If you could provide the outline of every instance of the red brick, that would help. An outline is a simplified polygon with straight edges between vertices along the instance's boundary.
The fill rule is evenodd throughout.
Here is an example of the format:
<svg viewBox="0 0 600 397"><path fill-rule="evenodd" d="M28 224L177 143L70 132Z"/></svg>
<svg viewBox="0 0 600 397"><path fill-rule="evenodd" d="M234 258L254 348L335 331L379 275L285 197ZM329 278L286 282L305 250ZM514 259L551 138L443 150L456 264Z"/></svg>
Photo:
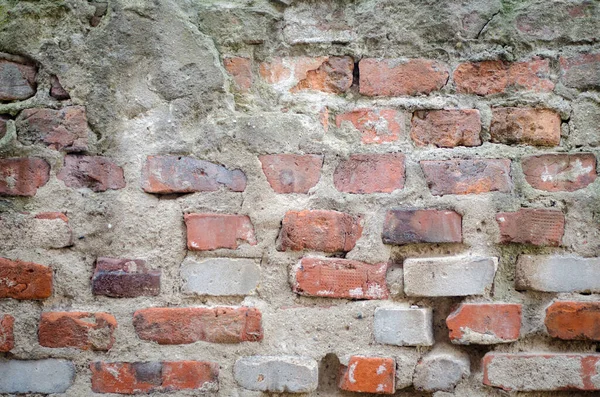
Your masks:
<svg viewBox="0 0 600 397"><path fill-rule="evenodd" d="M51 96L56 99L61 100L65 100L70 99L70 96L68 92L64 89L59 80L57 76L53 75L52 77L51 75L51 83L50 96Z"/></svg>
<svg viewBox="0 0 600 397"><path fill-rule="evenodd" d="M351 356L347 366L341 366L341 370L339 387L343 390L355 392L382 394L395 394L395 360L392 358L366 357L360 356Z"/></svg>
<svg viewBox="0 0 600 397"><path fill-rule="evenodd" d="M64 150L68 152L75 152L86 151L88 148L88 128L86 112L84 106L69 106L62 109L57 110L42 108L33 108L23 110L16 119L16 125L19 141L24 144L30 145L41 142L53 149L58 150Z"/></svg>
<svg viewBox="0 0 600 397"><path fill-rule="evenodd" d="M196 214L185 214L184 217L187 229L187 245L189 250L195 250L199 251L208 250L213 250L221 248L233 249L237 249L242 241L250 245L256 245L257 243L253 226L249 217L244 215L219 214L205 213L200 213Z"/></svg>
<svg viewBox="0 0 600 397"><path fill-rule="evenodd" d="M519 211L513 212L501 212L496 215L496 219L500 228L500 243L514 243L531 244L539 246L560 246L564 232L565 220L564 214L560 210L542 209L520 209Z"/></svg>
<svg viewBox="0 0 600 397"><path fill-rule="evenodd" d="M584 90L585 89L598 89L600 86L600 53L595 54L581 54L571 57L560 57L561 75L561 80L566 86Z"/></svg>
<svg viewBox="0 0 600 397"><path fill-rule="evenodd" d="M510 192L512 188L512 184L510 174L511 161L507 159L476 159L472 160L420 161L427 182L433 195L460 194L477 194L495 191L506 193Z"/></svg>
<svg viewBox="0 0 600 397"><path fill-rule="evenodd" d="M241 57L228 57L223 60L225 68L232 77L237 87L240 91L245 92L249 91L252 85L252 67L251 60L247 58Z"/></svg>
<svg viewBox="0 0 600 397"><path fill-rule="evenodd" d="M553 90L554 85L549 79L550 69L549 60L544 59L535 58L529 61L512 63L496 60L460 64L454 72L453 76L456 86L457 93L466 93L480 95L487 95L501 93L514 89L541 92L548 92Z"/></svg>
<svg viewBox="0 0 600 397"><path fill-rule="evenodd" d="M137 334L141 339L153 341L163 345L186 344L202 341L217 343L237 343L247 341L253 342L262 340L263 336L261 321L261 313L257 308L239 307L217 307L215 308L152 308L139 310L134 313L133 324Z"/></svg>
<svg viewBox="0 0 600 397"><path fill-rule="evenodd" d="M342 161L339 163L334 172L334 184L337 190L348 193L360 194L381 193L390 193L404 187L405 173L405 156L400 153L387 153L385 154L355 154L350 156L348 160Z"/></svg>
<svg viewBox="0 0 600 397"><path fill-rule="evenodd" d="M402 113L392 109L367 109L363 108L344 113L336 116L336 125L339 129L344 121L350 122L355 128L361 132L361 141L365 144L375 144L393 142L397 141L404 131L404 117Z"/></svg>
<svg viewBox="0 0 600 397"><path fill-rule="evenodd" d="M39 213L35 215L36 220L37 219L48 220L54 220L59 219L66 223L68 223L68 218L65 213L59 212L42 212L44 213Z"/></svg>
<svg viewBox="0 0 600 397"><path fill-rule="evenodd" d="M10 315L6 314L0 314L0 352L7 352L14 348L14 317Z"/></svg>
<svg viewBox="0 0 600 397"><path fill-rule="evenodd" d="M0 114L0 139L1 139L6 135L7 129L7 122L11 119L8 115L4 115Z"/></svg>
<svg viewBox="0 0 600 397"><path fill-rule="evenodd" d="M96 261L96 265L92 279L92 291L94 295L103 295L118 298L127 298L143 296L154 296L159 295L160 291L161 270L151 270L146 267L145 261L137 259L123 259L100 257Z"/></svg>
<svg viewBox="0 0 600 397"><path fill-rule="evenodd" d="M547 109L517 108L510 107L506 108L492 108L492 119L490 131L492 142L508 144L524 144L540 146L556 146L560 144L561 132L561 120L559 114L552 110Z"/></svg>
<svg viewBox="0 0 600 397"><path fill-rule="evenodd" d="M328 132L329 126L329 121L330 113L328 108L327 107L323 107L319 112L319 120L322 126L325 133Z"/></svg>
<svg viewBox="0 0 600 397"><path fill-rule="evenodd" d="M342 93L348 90L352 84L354 63L351 57L319 57L315 58L305 57L297 57L295 58L276 58L271 62L265 62L260 65L260 73L264 80L271 84L280 84L291 86L290 92L295 92L303 90L313 90L331 93Z"/></svg>
<svg viewBox="0 0 600 397"><path fill-rule="evenodd" d="M88 188L95 192L103 192L110 189L117 190L125 187L125 183L123 169L108 158L100 156L68 155L64 159L64 163L63 167L56 177L63 181L67 187L76 188Z"/></svg>
<svg viewBox="0 0 600 397"><path fill-rule="evenodd" d="M52 293L53 279L52 271L49 267L33 263L7 259L5 258L0 258L0 298L11 298L20 300L43 299L50 297Z"/></svg>
<svg viewBox="0 0 600 397"><path fill-rule="evenodd" d="M32 157L28 158L18 158L0 159L0 195L23 196L34 196L39 188L45 185L49 179L50 165L44 160L39 158Z"/></svg>
<svg viewBox="0 0 600 397"><path fill-rule="evenodd" d="M335 211L323 210L304 210L302 211L288 211L284 217L280 234L280 245L277 250L284 251L289 250L293 251L310 250L328 252L343 252L352 250L362 233L361 218Z"/></svg>
<svg viewBox="0 0 600 397"><path fill-rule="evenodd" d="M402 245L416 243L458 243L462 242L462 216L454 211L442 210L391 210L387 212L383 229L382 238L384 243L389 244Z"/></svg>
<svg viewBox="0 0 600 397"><path fill-rule="evenodd" d="M593 153L578 153L576 154L547 154L543 155L526 157L522 159L522 168L526 180L533 188L550 192L565 191L570 192L582 189L596 180L596 159Z"/></svg>
<svg viewBox="0 0 600 397"><path fill-rule="evenodd" d="M565 340L585 340L600 341L600 302L557 301L552 303L546 310L545 326L552 337L559 338Z"/></svg>
<svg viewBox="0 0 600 397"><path fill-rule="evenodd" d="M112 363L100 362L90 363L91 374L92 390L96 393L107 393L130 394L161 392L168 392L178 390L192 390L201 389L216 390L218 386L219 367L217 363L197 361L176 361L172 362L136 362L132 363L116 362Z"/></svg>
<svg viewBox="0 0 600 397"><path fill-rule="evenodd" d="M463 303L453 312L447 318L446 323L449 330L449 336L452 343L461 344L490 344L516 341L519 337L521 326L521 316L522 308L520 304L484 303Z"/></svg>
<svg viewBox="0 0 600 397"><path fill-rule="evenodd" d="M388 295L386 280L387 262L373 265L352 260L340 259L329 259L308 257L301 260L296 270L295 279L293 290L298 294L308 296L353 299L387 299Z"/></svg>
<svg viewBox="0 0 600 397"><path fill-rule="evenodd" d="M598 382L597 368L600 363L600 354L554 353L493 353L485 354L483 361L483 384L500 388L507 391L555 391L582 390L589 391L600 390L600 382Z"/></svg>
<svg viewBox="0 0 600 397"><path fill-rule="evenodd" d="M458 146L478 146L482 143L480 138L481 126L480 114L478 110L474 109L452 109L448 110L440 110L416 111L413 115L412 120L411 137L417 146L433 145L437 147L451 148Z"/></svg>
<svg viewBox="0 0 600 397"><path fill-rule="evenodd" d="M273 155L265 155L259 156L263 171L272 189L277 193L306 193L318 183L320 178L323 161L323 155L316 155L277 154Z"/></svg>
<svg viewBox="0 0 600 397"><path fill-rule="evenodd" d="M406 61L395 59L387 59L381 60L370 58L364 58L359 62L360 77L359 85L360 93L367 96L397 96L427 94L439 90L446 85L449 75L447 66L437 61L422 59L413 59Z"/></svg>
<svg viewBox="0 0 600 397"><path fill-rule="evenodd" d="M142 189L149 193L167 194L178 193L187 193L211 191L216 191L223 187L236 192L243 192L246 187L246 175L240 170L229 170L223 166L206 161L184 156L168 155L164 156L148 156L142 172Z"/></svg>
<svg viewBox="0 0 600 397"><path fill-rule="evenodd" d="M0 101L4 101L23 100L34 96L36 92L36 85L35 83L37 71L34 65L27 65L2 59L0 59Z"/></svg>
<svg viewBox="0 0 600 397"><path fill-rule="evenodd" d="M114 334L117 324L115 317L107 313L71 312L47 312L42 313L38 331L39 344L44 347L57 348L70 347L85 350L107 351L111 349L115 341Z"/></svg>

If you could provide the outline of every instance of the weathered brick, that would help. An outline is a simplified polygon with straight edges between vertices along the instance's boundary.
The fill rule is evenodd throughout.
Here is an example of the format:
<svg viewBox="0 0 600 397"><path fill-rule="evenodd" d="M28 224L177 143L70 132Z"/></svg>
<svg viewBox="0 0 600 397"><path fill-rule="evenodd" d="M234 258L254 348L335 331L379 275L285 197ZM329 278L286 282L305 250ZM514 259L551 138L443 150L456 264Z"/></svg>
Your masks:
<svg viewBox="0 0 600 397"><path fill-rule="evenodd" d="M575 154L549 154L525 157L521 160L524 175L526 180L533 188L550 192L565 191L570 192L582 189L596 180L596 157L591 153L577 153Z"/></svg>
<svg viewBox="0 0 600 397"><path fill-rule="evenodd" d="M362 233L361 218L335 211L323 210L304 210L302 211L288 211L285 215L283 220L279 238L280 242L278 250L285 251L300 251L304 249L327 252L346 252L352 250Z"/></svg>
<svg viewBox="0 0 600 397"><path fill-rule="evenodd" d="M480 137L481 129L481 123L480 114L477 109L447 109L443 110L437 110L417 111L413 113L411 133L411 137L417 146L433 145L437 147L450 148L458 146L479 146L482 142Z"/></svg>
<svg viewBox="0 0 600 397"><path fill-rule="evenodd" d="M151 270L147 268L145 261L137 259L119 259L115 258L99 257L96 261L96 265L92 279L92 291L94 295L101 295L118 298L127 298L143 296L154 296L159 295L160 291L161 270Z"/></svg>
<svg viewBox="0 0 600 397"><path fill-rule="evenodd" d="M446 323L449 330L449 336L452 343L457 344L489 344L504 343L516 341L519 337L521 326L521 316L522 308L520 304L489 303L463 303L453 312L446 318Z"/></svg>
<svg viewBox="0 0 600 397"><path fill-rule="evenodd" d="M141 339L153 341L162 345L187 344L202 341L217 343L237 343L247 341L260 341L263 337L261 321L261 313L257 308L239 307L219 307L211 308L198 307L194 308L152 308L139 310L134 313L133 322L136 332Z"/></svg>
<svg viewBox="0 0 600 397"><path fill-rule="evenodd" d="M329 93L342 93L348 90L352 84L354 63L351 57L319 57L315 58L305 57L295 57L293 58L276 58L271 62L265 62L260 64L260 73L264 80L279 87L295 92L306 90L312 90L321 91Z"/></svg>
<svg viewBox="0 0 600 397"><path fill-rule="evenodd" d="M323 156L314 154L305 155L289 154L277 154L273 155L265 155L259 156L263 171L269 184L276 193L306 193L318 183L320 178L323 161Z"/></svg>
<svg viewBox="0 0 600 397"><path fill-rule="evenodd" d="M30 214L14 213L7 212L0 215L0 241L2 241L5 249L16 247L32 248L36 247L49 249L56 248L62 248L71 246L73 242L72 230L68 222L68 218L64 213L58 212L45 212L34 215Z"/></svg>
<svg viewBox="0 0 600 397"><path fill-rule="evenodd" d="M561 68L561 81L567 86L583 90L600 88L600 53L595 54L581 54L571 57L560 57L559 61Z"/></svg>
<svg viewBox="0 0 600 397"><path fill-rule="evenodd" d="M433 195L460 194L477 194L496 191L504 193L511 193L512 185L510 174L511 161L507 159L475 159L473 160L458 160L424 161L420 162L426 180Z"/></svg>
<svg viewBox="0 0 600 397"><path fill-rule="evenodd" d="M68 152L75 152L86 151L88 148L88 137L89 131L85 107L81 106L69 106L59 110L40 108L25 109L20 113L15 122L19 141L25 145L31 145L41 142L53 149L58 150L64 150Z"/></svg>
<svg viewBox="0 0 600 397"><path fill-rule="evenodd" d="M313 359L308 357L294 356L250 356L239 358L235 363L233 371L235 380L239 386L246 389L258 391L278 393L309 393L315 391L318 386L318 363Z"/></svg>
<svg viewBox="0 0 600 397"><path fill-rule="evenodd" d="M416 243L458 243L462 242L462 216L454 211L444 210L391 210L386 213L383 229L382 238L384 243L389 244L402 245Z"/></svg>
<svg viewBox="0 0 600 397"><path fill-rule="evenodd" d="M519 108L513 107L492 108L492 120L490 130L491 142L510 144L523 144L539 146L559 146L561 137L561 120L558 113L549 109Z"/></svg>
<svg viewBox="0 0 600 397"><path fill-rule="evenodd" d="M11 119L9 115L6 115L0 114L0 139L1 139L6 135L7 129L7 122Z"/></svg>
<svg viewBox="0 0 600 397"><path fill-rule="evenodd" d="M15 394L38 393L42 394L63 393L67 391L73 383L75 376L75 367L71 361L56 359L44 359L40 360L10 360L0 361L0 393Z"/></svg>
<svg viewBox="0 0 600 397"><path fill-rule="evenodd" d="M39 188L45 185L49 179L50 165L43 159L32 157L27 158L16 158L0 159L0 195L23 196L34 196Z"/></svg>
<svg viewBox="0 0 600 397"><path fill-rule="evenodd" d="M600 354L586 354L552 353L487 353L483 359L483 384L500 388L507 391L531 391L600 390L600 381L597 375L597 368L600 362Z"/></svg>
<svg viewBox="0 0 600 397"><path fill-rule="evenodd" d="M471 63L463 63L458 66L453 75L456 86L457 93L467 93L479 95L487 95L501 93L511 90L525 90L539 92L548 92L553 90L554 85L549 78L550 72L549 60L545 59L534 58L531 61L511 63L499 60L493 60Z"/></svg>
<svg viewBox="0 0 600 397"><path fill-rule="evenodd" d="M239 57L228 57L223 59L224 66L228 73L231 75L236 86L241 92L248 92L252 85L253 76L252 73L252 63L249 58Z"/></svg>
<svg viewBox="0 0 600 397"><path fill-rule="evenodd" d="M386 153L384 154L356 154L350 155L348 159L340 162L334 172L334 184L337 190L343 192L356 194L389 193L403 188L405 177L405 156L400 153Z"/></svg>
<svg viewBox="0 0 600 397"><path fill-rule="evenodd" d="M434 344L434 340L432 324L432 312L431 308L395 307L380 307L375 310L374 317L374 337L376 342L379 343L400 346L430 346Z"/></svg>
<svg viewBox="0 0 600 397"><path fill-rule="evenodd" d="M70 99L70 95L69 94L64 88L61 84L57 76L53 75L52 77L51 75L51 83L50 96L51 96L56 99L61 100L65 100Z"/></svg>
<svg viewBox="0 0 600 397"><path fill-rule="evenodd" d="M351 356L346 367L342 365L339 385L340 389L348 391L357 392L383 394L395 394L395 370L396 364L393 358L368 357L360 356Z"/></svg>
<svg viewBox="0 0 600 397"><path fill-rule="evenodd" d="M432 392L437 391L444 391L451 392L462 378L470 375L470 363L469 358L466 354L450 351L432 351L419 361L416 367L413 382L416 390Z"/></svg>
<svg viewBox="0 0 600 397"><path fill-rule="evenodd" d="M10 315L6 314L0 314L0 352L7 352L14 348L14 317Z"/></svg>
<svg viewBox="0 0 600 397"><path fill-rule="evenodd" d="M240 170L229 170L223 166L206 161L184 156L168 155L164 156L148 156L142 171L142 189L149 193L167 194L176 193L188 193L210 191L218 191L222 186L236 192L243 192L246 187L246 175Z"/></svg>
<svg viewBox="0 0 600 397"><path fill-rule="evenodd" d="M497 214L496 217L500 230L500 243L514 243L531 244L541 246L558 246L561 244L565 225L565 217L561 210L523 208L515 212L502 212Z"/></svg>
<svg viewBox="0 0 600 397"><path fill-rule="evenodd" d="M353 260L317 258L308 257L301 260L295 270L295 280L292 288L298 294L308 296L353 299L385 299L389 296L386 281L387 262L374 265Z"/></svg>
<svg viewBox="0 0 600 397"><path fill-rule="evenodd" d="M344 122L350 122L361 134L361 142L365 144L375 144L393 142L397 141L400 136L404 134L404 114L393 109L372 109L362 108L341 114L336 116L336 125L339 129Z"/></svg>
<svg viewBox="0 0 600 397"><path fill-rule="evenodd" d="M37 71L35 66L18 63L3 59L0 59L0 101L4 101L23 100L32 97L36 92L36 86L35 82Z"/></svg>
<svg viewBox="0 0 600 397"><path fill-rule="evenodd" d="M257 244L253 226L249 217L244 215L219 214L205 213L199 213L197 214L185 214L184 217L187 229L187 246L189 250L195 250L199 251L208 250L213 250L221 248L232 249L237 249L241 241L251 245Z"/></svg>
<svg viewBox="0 0 600 397"><path fill-rule="evenodd" d="M76 188L88 188L95 192L103 192L110 189L117 190L125 187L125 182L123 169L108 158L100 156L68 155L64 157L64 164L62 169L57 175L58 179L63 181L67 187Z"/></svg>
<svg viewBox="0 0 600 397"><path fill-rule="evenodd" d="M342 3L334 2L318 2L313 4L307 3L297 2L291 7L287 7L283 14L284 21L283 34L286 42L290 44L323 43L347 43L353 41L357 36L357 31L353 27L352 23L353 19L353 10ZM280 0L280 2L290 5L293 0Z"/></svg>
<svg viewBox="0 0 600 397"><path fill-rule="evenodd" d="M574 256L548 255L520 255L517 261L516 268L515 285L517 290L531 290L547 292L585 292L600 293L600 258L585 258Z"/></svg>
<svg viewBox="0 0 600 397"><path fill-rule="evenodd" d="M115 341L114 332L117 326L117 322L114 316L107 313L71 312L47 312L42 313L38 331L39 342L41 346L53 348L58 348L69 347L84 350L90 350L107 351L111 349Z"/></svg>
<svg viewBox="0 0 600 397"><path fill-rule="evenodd" d="M187 257L181 265L182 291L189 294L220 296L234 296L251 294L256 288L260 279L260 268L254 260L248 259L213 258L197 260Z"/></svg>
<svg viewBox="0 0 600 397"><path fill-rule="evenodd" d="M457 296L482 295L491 290L497 265L497 258L483 257L461 256L457 257L419 258L406 259L403 266L404 274L404 289L407 296Z"/></svg>
<svg viewBox="0 0 600 397"><path fill-rule="evenodd" d="M363 58L359 63L360 76L359 85L360 93L367 96L395 96L427 94L439 90L446 85L449 75L447 66L437 61L422 59L413 59L406 61L395 59L387 59L381 60L370 58Z"/></svg>
<svg viewBox="0 0 600 397"><path fill-rule="evenodd" d="M92 373L91 382L92 392L99 393L135 394L143 393L166 392L181 390L195 390L216 391L218 387L219 364L213 362L193 361L173 361L169 362L96 362L89 364Z"/></svg>
<svg viewBox="0 0 600 397"><path fill-rule="evenodd" d="M566 340L585 340L600 341L600 302L555 301L546 310L545 325L550 336Z"/></svg>
<svg viewBox="0 0 600 397"><path fill-rule="evenodd" d="M43 299L50 297L52 293L53 279L52 271L49 267L29 262L0 258L0 298L11 298L20 300Z"/></svg>

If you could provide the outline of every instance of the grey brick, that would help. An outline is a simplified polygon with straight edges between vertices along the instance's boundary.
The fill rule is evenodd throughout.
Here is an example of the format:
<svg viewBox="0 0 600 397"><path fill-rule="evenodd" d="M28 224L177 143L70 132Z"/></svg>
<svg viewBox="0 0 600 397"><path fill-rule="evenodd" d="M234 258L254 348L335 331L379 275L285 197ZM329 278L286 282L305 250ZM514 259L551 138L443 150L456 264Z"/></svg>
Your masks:
<svg viewBox="0 0 600 397"><path fill-rule="evenodd" d="M69 361L57 359L45 359L43 360L33 360L29 361L21 360L0 361L0 393L15 393L19 394L28 393L63 393L72 385L75 373L73 363Z"/></svg>
<svg viewBox="0 0 600 397"><path fill-rule="evenodd" d="M430 346L434 344L432 325L432 310L429 308L376 308L374 316L374 330L375 342L400 346Z"/></svg>
<svg viewBox="0 0 600 397"><path fill-rule="evenodd" d="M468 376L470 372L470 366L469 357L463 353L451 351L445 351L441 352L433 352L425 356L416 367L413 381L415 389L427 391L452 391L460 380L464 377Z"/></svg>
<svg viewBox="0 0 600 397"><path fill-rule="evenodd" d="M258 391L298 393L305 393L315 391L318 385L318 365L315 360L307 357L289 356L252 356L241 358L237 360L234 366L234 375L235 379L240 386L247 389Z"/></svg>
<svg viewBox="0 0 600 397"><path fill-rule="evenodd" d="M497 267L497 258L491 257L482 257L460 256L458 257L418 258L405 259L403 267L404 271L404 279L405 295L410 296L456 296L483 295L491 289Z"/></svg>
<svg viewBox="0 0 600 397"><path fill-rule="evenodd" d="M521 255L518 259L516 269L516 277L515 282L517 290L531 290L549 292L591 292L595 293L600 292L600 258L584 258L575 256L543 255Z"/></svg>
<svg viewBox="0 0 600 397"><path fill-rule="evenodd" d="M183 292L192 294L222 296L245 295L252 293L255 289L260 279L260 269L257 263L251 259L242 259L214 258L198 261L188 257L184 261L181 266L181 276L183 280Z"/></svg>

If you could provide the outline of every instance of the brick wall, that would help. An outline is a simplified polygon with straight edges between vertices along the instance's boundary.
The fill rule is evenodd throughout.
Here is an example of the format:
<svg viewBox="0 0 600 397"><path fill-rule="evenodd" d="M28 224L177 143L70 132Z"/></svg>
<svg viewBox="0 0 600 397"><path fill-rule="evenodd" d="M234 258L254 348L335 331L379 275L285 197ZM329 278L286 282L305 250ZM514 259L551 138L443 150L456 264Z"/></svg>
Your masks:
<svg viewBox="0 0 600 397"><path fill-rule="evenodd" d="M564 396L585 391L600 391L600 182L596 180L600 141L600 5L591 1L465 1L433 2L377 0L226 0L210 2L54 1L0 3L0 395L35 393L74 396L116 394L259 396L274 393L322 396L384 394L400 396L494 396L512 391L524 396Z"/></svg>

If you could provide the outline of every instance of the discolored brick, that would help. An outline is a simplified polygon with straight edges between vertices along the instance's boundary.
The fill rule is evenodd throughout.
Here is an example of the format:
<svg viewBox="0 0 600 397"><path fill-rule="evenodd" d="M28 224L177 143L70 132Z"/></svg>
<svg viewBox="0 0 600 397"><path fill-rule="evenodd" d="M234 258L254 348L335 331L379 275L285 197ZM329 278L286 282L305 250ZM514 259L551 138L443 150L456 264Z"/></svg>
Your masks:
<svg viewBox="0 0 600 397"><path fill-rule="evenodd" d="M561 120L559 114L552 110L546 109L520 108L509 107L505 108L492 108L492 120L490 130L491 138L492 142L508 144L524 144L538 146L557 146L560 144L561 132Z"/></svg>
<svg viewBox="0 0 600 397"><path fill-rule="evenodd" d="M79 152L88 150L88 137L89 131L85 107L81 106L69 106L59 110L40 108L25 109L20 113L15 122L19 141L26 145L32 145L41 142L53 149L58 150L63 150L69 152Z"/></svg>
<svg viewBox="0 0 600 397"><path fill-rule="evenodd" d="M142 171L142 189L149 193L165 194L216 191L223 187L236 192L243 192L246 187L246 175L240 170L229 170L223 166L206 161L184 156L168 155L164 156L148 156Z"/></svg>
<svg viewBox="0 0 600 397"><path fill-rule="evenodd" d="M383 243L390 244L401 245L415 243L458 243L462 242L462 216L454 211L440 210L391 210L386 213L382 236Z"/></svg>
<svg viewBox="0 0 600 397"><path fill-rule="evenodd" d="M0 352L8 352L14 348L14 317L8 314L0 314Z"/></svg>
<svg viewBox="0 0 600 397"><path fill-rule="evenodd" d="M319 297L355 299L385 299L389 296L385 279L388 263L370 264L352 260L306 257L301 260L295 270L295 280L293 286L294 292L301 295Z"/></svg>
<svg viewBox="0 0 600 397"><path fill-rule="evenodd" d="M218 214L201 213L197 214L185 214L184 217L187 229L187 246L189 250L203 251L206 250L213 250L221 248L232 249L237 249L242 241L250 245L256 245L257 243L253 226L249 217L244 215Z"/></svg>
<svg viewBox="0 0 600 397"><path fill-rule="evenodd" d="M66 186L72 188L88 188L95 192L103 192L110 189L115 190L121 189L125 187L125 182L123 169L108 158L100 156L68 155L64 159L64 164L62 169L57 175L58 179L63 181Z"/></svg>
<svg viewBox="0 0 600 397"><path fill-rule="evenodd" d="M590 54L580 54L570 57L560 57L559 61L561 68L561 80L564 85L582 90L591 89L598 89L600 86L600 53L592 53Z"/></svg>
<svg viewBox="0 0 600 397"><path fill-rule="evenodd" d="M455 344L486 344L506 343L516 341L519 337L521 326L521 316L522 308L520 304L489 303L462 303L455 311L450 314L446 320L450 339Z"/></svg>
<svg viewBox="0 0 600 397"><path fill-rule="evenodd" d="M35 66L18 63L3 59L0 59L0 101L5 101L24 100L35 95L36 91L36 81L37 70Z"/></svg>
<svg viewBox="0 0 600 397"><path fill-rule="evenodd" d="M566 340L577 340L600 341L600 302L554 301L546 310L545 325L551 337Z"/></svg>
<svg viewBox="0 0 600 397"><path fill-rule="evenodd" d="M321 171L323 163L323 156L314 154L305 155L289 154L275 154L273 155L265 155L259 156L263 171L270 185L276 193L284 194L291 193L306 193L318 183L321 175Z"/></svg>
<svg viewBox="0 0 600 397"><path fill-rule="evenodd" d="M450 148L458 146L478 146L482 143L480 138L481 128L481 122L479 110L474 109L447 109L443 110L436 110L418 111L414 112L412 119L411 137L417 146L433 145L437 147Z"/></svg>
<svg viewBox="0 0 600 397"><path fill-rule="evenodd" d="M252 75L252 63L249 58L239 57L228 57L223 59L224 66L227 71L232 77L237 88L242 92L248 92L252 85L253 76Z"/></svg>
<svg viewBox="0 0 600 397"><path fill-rule="evenodd" d="M64 89L59 80L57 76L53 75L52 77L51 75L51 83L50 96L51 96L56 99L61 100L65 100L70 99L70 96L68 92Z"/></svg>
<svg viewBox="0 0 600 397"><path fill-rule="evenodd" d="M160 291L161 270L151 270L146 267L145 261L137 259L123 259L100 257L96 261L96 265L92 279L92 291L94 295L101 295L118 298L129 298L143 296L154 296L159 295Z"/></svg>
<svg viewBox="0 0 600 397"><path fill-rule="evenodd" d="M405 156L400 153L386 153L384 154L353 154L346 160L340 162L334 172L334 185L336 189L342 192L357 194L388 193L404 188L405 172Z"/></svg>
<svg viewBox="0 0 600 397"><path fill-rule="evenodd" d="M591 153L577 153L575 154L547 154L536 156L531 156L523 158L521 162L524 175L526 180L533 188L546 191L553 192L563 191L572 192L584 188L595 181L597 176L596 171L596 157Z"/></svg>
<svg viewBox="0 0 600 397"><path fill-rule="evenodd" d="M501 212L496 215L496 219L500 228L500 243L514 243L531 244L541 246L560 246L564 232L565 222L564 214L559 210L523 208L515 212Z"/></svg>
<svg viewBox="0 0 600 397"><path fill-rule="evenodd" d="M21 158L16 158L0 159L0 195L21 196L34 196L39 188L45 185L49 181L50 165L45 160L34 157L25 157Z"/></svg>
<svg viewBox="0 0 600 397"><path fill-rule="evenodd" d="M507 159L476 159L474 160L459 160L425 161L420 162L426 180L433 195L460 194L477 194L496 191L504 193L510 193L512 189L512 183L510 175L510 171L511 161Z"/></svg>
<svg viewBox="0 0 600 397"><path fill-rule="evenodd" d="M355 392L383 394L395 394L395 380L396 364L393 358L368 357L358 356L353 356L349 358L348 365L340 367L340 380L339 387L343 390Z"/></svg>
<svg viewBox="0 0 600 397"><path fill-rule="evenodd" d="M0 258L0 289L0 298L11 298L19 300L31 300L44 299L50 297L52 293L53 279L52 271L49 267L29 262Z"/></svg>
<svg viewBox="0 0 600 397"><path fill-rule="evenodd" d="M404 117L402 113L392 109L372 109L363 108L340 114L336 116L336 125L339 129L344 122L350 122L361 134L361 142L365 144L377 144L393 142L397 141L400 136L404 134Z"/></svg>
<svg viewBox="0 0 600 397"><path fill-rule="evenodd" d="M115 341L114 332L117 326L117 322L114 316L107 313L71 312L46 312L42 313L38 331L39 342L41 346L53 348L60 348L69 347L84 350L88 350L107 351L111 349Z"/></svg>

